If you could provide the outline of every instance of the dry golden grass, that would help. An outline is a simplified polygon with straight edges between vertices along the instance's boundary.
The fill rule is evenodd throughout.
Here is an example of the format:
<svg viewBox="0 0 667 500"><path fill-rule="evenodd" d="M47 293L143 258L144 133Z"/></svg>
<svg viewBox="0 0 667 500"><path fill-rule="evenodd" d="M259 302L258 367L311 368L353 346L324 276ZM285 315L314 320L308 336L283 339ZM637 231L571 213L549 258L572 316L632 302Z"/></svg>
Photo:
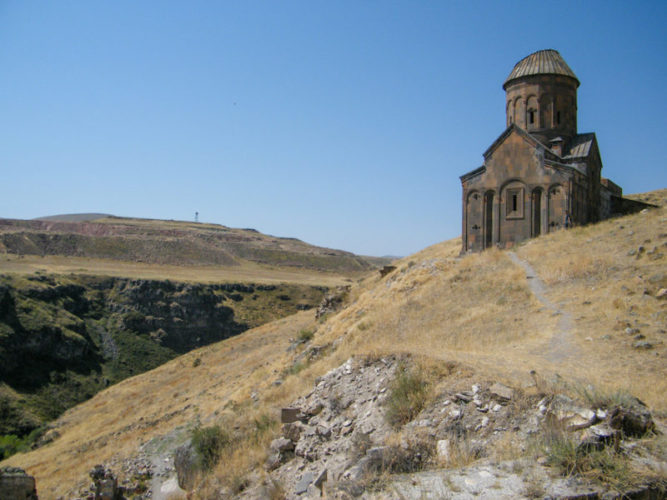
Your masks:
<svg viewBox="0 0 667 500"><path fill-rule="evenodd" d="M257 438L247 426L260 414L278 415L278 409L308 391L317 377L354 355L377 356L406 352L419 359L436 391L447 385L486 379L524 387L534 383L528 372L536 369L538 382L551 380L556 372L571 385L593 384L610 393L624 389L644 400L659 417L667 412L664 330L667 301L656 299L652 277L664 273L667 233L665 208L585 227L562 231L531 241L515 249L519 256L530 262L547 284L547 298L572 316L571 331L559 336L559 318L532 295L524 271L513 263L506 252L495 250L459 258L460 239L440 243L396 263L397 270L383 278L374 271L350 290L348 306L317 325L309 312L267 325L184 356L146 374L125 381L66 413L59 422L62 437L43 449L11 458L7 463L23 467L36 476L41 499L68 493L92 465L117 455L126 457L135 451L138 443L169 432L178 426L200 421L204 426L223 421L244 435L243 454L231 450L200 490L200 498L212 497L223 488L234 488L262 463L271 431ZM299 351L286 353L290 338L307 328L317 328L310 344L330 346L323 357L304 365L298 374L286 375ZM628 322L656 346L650 350L632 349L633 337L623 332ZM498 449L499 457L513 455L519 445L511 437ZM556 338L567 344L566 356L550 356ZM639 258L627 254L641 244L646 248ZM199 367L191 366L197 356L203 361ZM272 384L279 376L284 381L279 387ZM461 443L461 464L467 460Z"/></svg>
<svg viewBox="0 0 667 500"><path fill-rule="evenodd" d="M528 242L516 250L518 255L528 261L549 286L549 298L573 316L573 324L571 340L579 353L573 359L563 361L561 372L611 391L624 389L640 397L662 413L667 412L667 374L665 336L667 325L667 301L654 297L659 289L667 286L667 211L664 207L667 197L667 190L660 190L647 196L653 203L662 201L663 207L585 227L580 227L545 236ZM645 350L632 348L632 343L643 339L654 345L653 349ZM637 329L631 334L626 333L626 328ZM641 334L645 339L635 337Z"/></svg>
<svg viewBox="0 0 667 500"><path fill-rule="evenodd" d="M291 283L333 287L350 283L355 274L344 275L340 273L330 273L306 269L268 266L254 263L248 261L238 266L182 266L140 263L107 259L97 259L81 257L47 256L42 257L30 255L20 257L14 254L0 254L0 273L32 274L38 272L53 274L84 274L159 280L169 279L184 282L210 283L229 282L247 282L267 284L284 283Z"/></svg>

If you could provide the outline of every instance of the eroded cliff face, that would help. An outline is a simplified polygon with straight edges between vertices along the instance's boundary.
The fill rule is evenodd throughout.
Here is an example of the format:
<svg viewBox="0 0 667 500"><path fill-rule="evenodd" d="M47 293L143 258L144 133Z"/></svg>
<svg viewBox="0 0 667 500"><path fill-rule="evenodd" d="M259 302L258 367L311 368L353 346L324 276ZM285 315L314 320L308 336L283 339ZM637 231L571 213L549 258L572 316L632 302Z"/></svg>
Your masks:
<svg viewBox="0 0 667 500"><path fill-rule="evenodd" d="M199 284L103 277L33 275L27 277L0 275L0 436L10 434L24 436L73 405L90 397L100 390L129 376L144 372L192 349L236 335L250 328L313 306L320 302L326 288L301 285Z"/></svg>

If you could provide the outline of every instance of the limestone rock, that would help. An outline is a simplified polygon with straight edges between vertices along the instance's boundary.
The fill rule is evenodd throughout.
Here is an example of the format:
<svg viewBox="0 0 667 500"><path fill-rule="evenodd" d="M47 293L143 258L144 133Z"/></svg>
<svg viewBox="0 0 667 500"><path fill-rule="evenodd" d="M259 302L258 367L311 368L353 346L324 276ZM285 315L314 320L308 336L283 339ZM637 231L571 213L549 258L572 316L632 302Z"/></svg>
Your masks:
<svg viewBox="0 0 667 500"><path fill-rule="evenodd" d="M489 388L489 392L494 396L502 400L511 400L513 396L513 390L505 385L499 383L495 383Z"/></svg>
<svg viewBox="0 0 667 500"><path fill-rule="evenodd" d="M282 453L282 452L294 450L295 445L293 441L284 437L280 437L272 441L270 445L270 449L275 452Z"/></svg>
<svg viewBox="0 0 667 500"><path fill-rule="evenodd" d="M451 445L449 439L443 439L437 441L437 453L440 458L446 462L450 461L451 453Z"/></svg>
<svg viewBox="0 0 667 500"><path fill-rule="evenodd" d="M295 487L295 494L299 495L304 493L308 490L308 486L313 482L313 474L310 472L306 472L301 478L298 482Z"/></svg>

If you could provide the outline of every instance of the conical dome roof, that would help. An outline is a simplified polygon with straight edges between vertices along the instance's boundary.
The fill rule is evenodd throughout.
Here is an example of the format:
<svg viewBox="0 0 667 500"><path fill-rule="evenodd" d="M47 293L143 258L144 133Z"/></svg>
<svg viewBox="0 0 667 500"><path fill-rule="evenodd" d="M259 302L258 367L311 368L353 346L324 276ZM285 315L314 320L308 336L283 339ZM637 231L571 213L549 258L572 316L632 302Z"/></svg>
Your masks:
<svg viewBox="0 0 667 500"><path fill-rule="evenodd" d="M538 51L524 58L517 63L503 84L503 88L506 88L507 84L513 80L524 77L535 75L547 74L568 76L574 79L579 87L579 82L575 74L556 50L550 49Z"/></svg>

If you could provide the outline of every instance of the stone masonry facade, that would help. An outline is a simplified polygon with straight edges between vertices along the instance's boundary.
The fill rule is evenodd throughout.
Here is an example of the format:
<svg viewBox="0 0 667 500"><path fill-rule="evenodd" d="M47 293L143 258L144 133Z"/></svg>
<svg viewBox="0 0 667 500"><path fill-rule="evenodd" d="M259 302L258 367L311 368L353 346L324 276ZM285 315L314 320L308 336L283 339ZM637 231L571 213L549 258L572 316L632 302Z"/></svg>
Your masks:
<svg viewBox="0 0 667 500"><path fill-rule="evenodd" d="M521 241L570 226L597 222L616 213L622 205L622 188L601 176L602 162L595 134L577 132L577 91L579 80L556 50L542 50L528 56L517 63L503 85L506 95L506 129L485 152L483 166L462 175L462 252L479 251L492 246L507 248Z"/></svg>

